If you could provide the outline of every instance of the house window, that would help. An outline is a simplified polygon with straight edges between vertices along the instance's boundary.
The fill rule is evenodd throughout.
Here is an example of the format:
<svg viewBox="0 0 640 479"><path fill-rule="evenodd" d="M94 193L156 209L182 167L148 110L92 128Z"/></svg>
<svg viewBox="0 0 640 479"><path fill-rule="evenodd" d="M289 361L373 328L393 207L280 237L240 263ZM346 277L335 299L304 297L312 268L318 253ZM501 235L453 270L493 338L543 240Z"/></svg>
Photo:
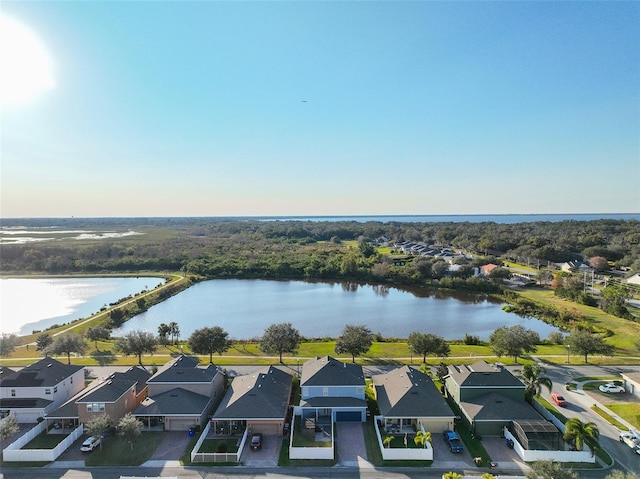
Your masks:
<svg viewBox="0 0 640 479"><path fill-rule="evenodd" d="M51 395L51 390L52 389L49 388L45 389L45 395Z"/></svg>
<svg viewBox="0 0 640 479"><path fill-rule="evenodd" d="M323 387L323 396L325 397L329 396L329 388L327 387Z"/></svg>
<svg viewBox="0 0 640 479"><path fill-rule="evenodd" d="M105 404L103 403L88 403L87 406L87 412L104 412L105 410Z"/></svg>
<svg viewBox="0 0 640 479"><path fill-rule="evenodd" d="M363 395L364 393L364 388L360 387L358 388L357 389L357 394L359 395Z"/></svg>
<svg viewBox="0 0 640 479"><path fill-rule="evenodd" d="M73 384L73 376L71 376L70 379L70 383Z"/></svg>
<svg viewBox="0 0 640 479"><path fill-rule="evenodd" d="M14 397L16 396L16 391L15 389L11 389L11 396Z"/></svg>
<svg viewBox="0 0 640 479"><path fill-rule="evenodd" d="M305 398L306 397L310 394L309 393L308 387L303 387L302 390L302 394Z"/></svg>
<svg viewBox="0 0 640 479"><path fill-rule="evenodd" d="M54 394L57 393L58 388L57 387L56 385L53 390Z"/></svg>

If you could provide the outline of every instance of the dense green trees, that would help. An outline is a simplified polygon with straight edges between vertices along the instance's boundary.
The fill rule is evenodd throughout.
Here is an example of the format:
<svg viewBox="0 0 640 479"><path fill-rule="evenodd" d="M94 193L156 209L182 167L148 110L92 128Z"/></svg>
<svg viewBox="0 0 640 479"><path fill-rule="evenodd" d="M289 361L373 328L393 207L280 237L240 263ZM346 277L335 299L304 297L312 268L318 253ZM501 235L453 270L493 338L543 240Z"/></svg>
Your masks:
<svg viewBox="0 0 640 479"><path fill-rule="evenodd" d="M2 334L0 337L0 356L7 356L11 354L18 345L18 339L17 335L13 334Z"/></svg>
<svg viewBox="0 0 640 479"><path fill-rule="evenodd" d="M117 426L118 434L126 440L130 445L132 451L133 449L133 444L135 439L141 435L142 431L142 423L138 419L134 417L129 413L128 413L120 419Z"/></svg>
<svg viewBox="0 0 640 479"><path fill-rule="evenodd" d="M188 339L188 344L192 351L197 354L209 354L210 363L213 364L212 357L214 353L222 354L227 351L231 344L228 338L228 333L218 325L213 327L207 327L195 330Z"/></svg>
<svg viewBox="0 0 640 479"><path fill-rule="evenodd" d="M84 432L90 436L96 436L100 437L110 428L111 424L111 418L107 414L103 414L90 418L84 425ZM102 449L102 441L100 444L100 449Z"/></svg>
<svg viewBox="0 0 640 479"><path fill-rule="evenodd" d="M17 420L15 416L11 415L0 419L0 440L4 441L15 434L19 433L19 425Z"/></svg>
<svg viewBox="0 0 640 479"><path fill-rule="evenodd" d="M94 327L89 327L85 333L85 337L89 340L94 342L94 346L97 351L98 348L97 341L102 340L109 340L111 332L109 328L102 326L92 326Z"/></svg>
<svg viewBox="0 0 640 479"><path fill-rule="evenodd" d="M46 355L48 354L48 350L49 346L53 343L53 339L50 334L42 333L37 336L36 341L36 350L41 351Z"/></svg>
<svg viewBox="0 0 640 479"><path fill-rule="evenodd" d="M266 221L177 218L118 219L76 219L56 222L59 227L80 228L145 229L147 235L136 237L125 237L108 241L44 243L3 246L2 272L68 272L181 271L208 277L305 278L325 279L330 278L370 279L372 268L384 261L383 255L373 254L370 241L383 235L394 241L412 241L444 245L474 253L500 255L538 267L554 262L568 261L580 255L586 260L598 255L617 265L640 269L640 222L613 220L544 222L507 224L485 223L384 223L378 222ZM416 269L409 260L405 266L391 266L389 281L404 283L438 279L431 275L430 267ZM21 226L42 226L42 219L23 220ZM358 241L358 249L348 246L347 241Z"/></svg>
<svg viewBox="0 0 640 479"><path fill-rule="evenodd" d="M524 353L536 352L537 348L536 345L540 343L539 334L520 325L516 325L509 327L503 326L495 330L490 336L489 340L490 346L494 352L498 357L502 357L503 355L512 356L516 363L518 357Z"/></svg>
<svg viewBox="0 0 640 479"><path fill-rule="evenodd" d="M601 336L585 330L575 330L565 338L565 342L571 354L579 354L584 356L584 362L587 363L589 354L598 354L609 355L613 354L614 347L608 344L607 344Z"/></svg>
<svg viewBox="0 0 640 479"><path fill-rule="evenodd" d="M278 324L273 324L266 328L260 340L260 349L267 353L274 353L279 354L279 360L282 364L282 357L283 353L295 353L300 345L301 337L298 330L293 327L291 323L282 323Z"/></svg>
<svg viewBox="0 0 640 479"><path fill-rule="evenodd" d="M371 330L364 325L346 325L343 330L342 335L336 340L335 351L338 354L349 354L353 357L351 361L355 363L355 357L365 353L368 351L373 343L373 334Z"/></svg>
<svg viewBox="0 0 640 479"><path fill-rule="evenodd" d="M412 354L419 355L423 357L423 363L426 363L426 359L427 355L431 354L442 357L448 356L450 352L450 348L445 339L434 334L429 333L411 332L408 338L408 346Z"/></svg>
<svg viewBox="0 0 640 479"><path fill-rule="evenodd" d="M142 365L142 354L153 354L156 349L157 343L156 339L152 333L145 331L132 331L116 341L115 347L116 351L120 352L126 355L134 355L138 357L139 364Z"/></svg>
<svg viewBox="0 0 640 479"><path fill-rule="evenodd" d="M57 336L50 348L51 354L67 354L68 364L70 364L70 357L72 353L79 354L83 354L85 351L87 346L83 338L79 335L71 333Z"/></svg>

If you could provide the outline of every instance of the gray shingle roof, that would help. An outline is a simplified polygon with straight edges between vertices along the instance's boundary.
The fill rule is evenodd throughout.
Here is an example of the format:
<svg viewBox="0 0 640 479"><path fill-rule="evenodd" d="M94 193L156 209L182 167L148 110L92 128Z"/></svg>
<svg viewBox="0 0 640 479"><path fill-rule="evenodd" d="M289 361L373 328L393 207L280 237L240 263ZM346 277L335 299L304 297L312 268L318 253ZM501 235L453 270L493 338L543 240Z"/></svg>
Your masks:
<svg viewBox="0 0 640 479"><path fill-rule="evenodd" d="M168 363L157 371L147 382L152 383L211 383L218 372L218 368L214 365L210 364L205 367L199 367L197 361L190 357L183 355Z"/></svg>
<svg viewBox="0 0 640 479"><path fill-rule="evenodd" d="M137 384L137 381L133 380L119 379L108 379L76 402L81 403L91 403L95 402L106 403L112 403L118 401L116 400Z"/></svg>
<svg viewBox="0 0 640 479"><path fill-rule="evenodd" d="M300 386L360 386L364 387L365 383L363 371L361 366L353 363L343 363L329 356L324 356L306 361L303 365Z"/></svg>
<svg viewBox="0 0 640 479"><path fill-rule="evenodd" d="M468 415L478 421L499 420L503 421L512 420L542 420L544 419L534 408L524 401L516 401L497 393L488 393L460 403L459 406L468 413Z"/></svg>
<svg viewBox="0 0 640 479"><path fill-rule="evenodd" d="M415 369L408 366L404 366L383 374L371 376L376 390L377 401L381 414L386 417L414 418L421 417L455 417L454 413L430 377Z"/></svg>
<svg viewBox="0 0 640 479"><path fill-rule="evenodd" d="M0 387L44 387L53 386L58 384L78 371L83 369L83 366L70 365L64 364L50 357L46 357L33 364L30 365L5 377L0 377Z"/></svg>
<svg viewBox="0 0 640 479"><path fill-rule="evenodd" d="M176 388L151 397L147 397L136 409L133 413L134 416L163 416L186 415L199 415L204 412L211 399L210 397L202 395L180 388Z"/></svg>
<svg viewBox="0 0 640 479"><path fill-rule="evenodd" d="M452 365L448 366L449 375L456 383L462 387L496 387L525 388L522 382L518 379L505 368L493 365L481 360L469 365Z"/></svg>
<svg viewBox="0 0 640 479"><path fill-rule="evenodd" d="M98 402L111 403L115 402L124 394L133 387L136 394L146 387L146 381L151 377L151 373L142 368L136 366L130 368L124 372L115 372L109 376L100 384L83 395L77 402L82 403Z"/></svg>
<svg viewBox="0 0 640 479"><path fill-rule="evenodd" d="M293 377L289 374L273 366L269 367L250 375L238 376L234 378L222 401L213 416L216 419L282 419L286 417L292 385Z"/></svg>
<svg viewBox="0 0 640 479"><path fill-rule="evenodd" d="M36 408L38 409L46 407L54 401L39 398L0 398L0 408L7 408L18 409L23 408L27 409Z"/></svg>

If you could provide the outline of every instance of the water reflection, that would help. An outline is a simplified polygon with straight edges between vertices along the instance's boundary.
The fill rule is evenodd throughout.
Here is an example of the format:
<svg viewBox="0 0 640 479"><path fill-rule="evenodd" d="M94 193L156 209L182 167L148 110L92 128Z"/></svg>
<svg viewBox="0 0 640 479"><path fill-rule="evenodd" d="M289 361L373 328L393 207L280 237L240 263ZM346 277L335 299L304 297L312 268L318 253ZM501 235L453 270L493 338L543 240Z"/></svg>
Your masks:
<svg viewBox="0 0 640 479"><path fill-rule="evenodd" d="M344 282L243 280L229 279L202 282L133 318L113 334L122 335L133 330L146 330L155 333L161 323L178 322L182 337L186 338L197 328L216 325L221 326L235 339L247 339L261 336L265 328L274 323L290 322L306 337L337 337L346 324L365 324L373 331L387 337L406 337L412 332L434 332L447 339L463 339L465 332L486 340L497 327L519 324L535 331L544 338L557 329L536 319L526 319L502 310L501 303L483 295L414 288L399 288L348 281Z"/></svg>

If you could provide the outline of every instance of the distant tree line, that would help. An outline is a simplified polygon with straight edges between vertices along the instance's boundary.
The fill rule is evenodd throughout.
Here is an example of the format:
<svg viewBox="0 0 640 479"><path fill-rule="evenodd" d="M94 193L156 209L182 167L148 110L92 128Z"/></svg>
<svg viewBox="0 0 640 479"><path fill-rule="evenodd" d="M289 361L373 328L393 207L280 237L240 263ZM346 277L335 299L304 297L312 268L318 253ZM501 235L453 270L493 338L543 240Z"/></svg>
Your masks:
<svg viewBox="0 0 640 479"><path fill-rule="evenodd" d="M268 221L189 218L154 218L148 219L78 219L56 220L58 226L76 229L105 227L138 230L146 234L83 242L61 241L4 245L0 272L89 273L149 271L181 271L207 278L244 277L248 278L331 279L348 279L397 284L425 284L478 291L495 289L470 277L473 264L463 265L457 273L450 273L444 261L431 258L410 258L404 263L395 261L394 254L378 254L372 246L373 241L384 236L392 242L410 241L451 247L475 254L477 263L511 258L540 268L548 263L582 259L599 258L599 262L640 272L640 221L604 220L518 223L514 224L452 222L448 223L356 222ZM37 226L45 220L18 220L20 226ZM345 246L346 241L357 241L357 247ZM13 220L3 220L6 227Z"/></svg>

